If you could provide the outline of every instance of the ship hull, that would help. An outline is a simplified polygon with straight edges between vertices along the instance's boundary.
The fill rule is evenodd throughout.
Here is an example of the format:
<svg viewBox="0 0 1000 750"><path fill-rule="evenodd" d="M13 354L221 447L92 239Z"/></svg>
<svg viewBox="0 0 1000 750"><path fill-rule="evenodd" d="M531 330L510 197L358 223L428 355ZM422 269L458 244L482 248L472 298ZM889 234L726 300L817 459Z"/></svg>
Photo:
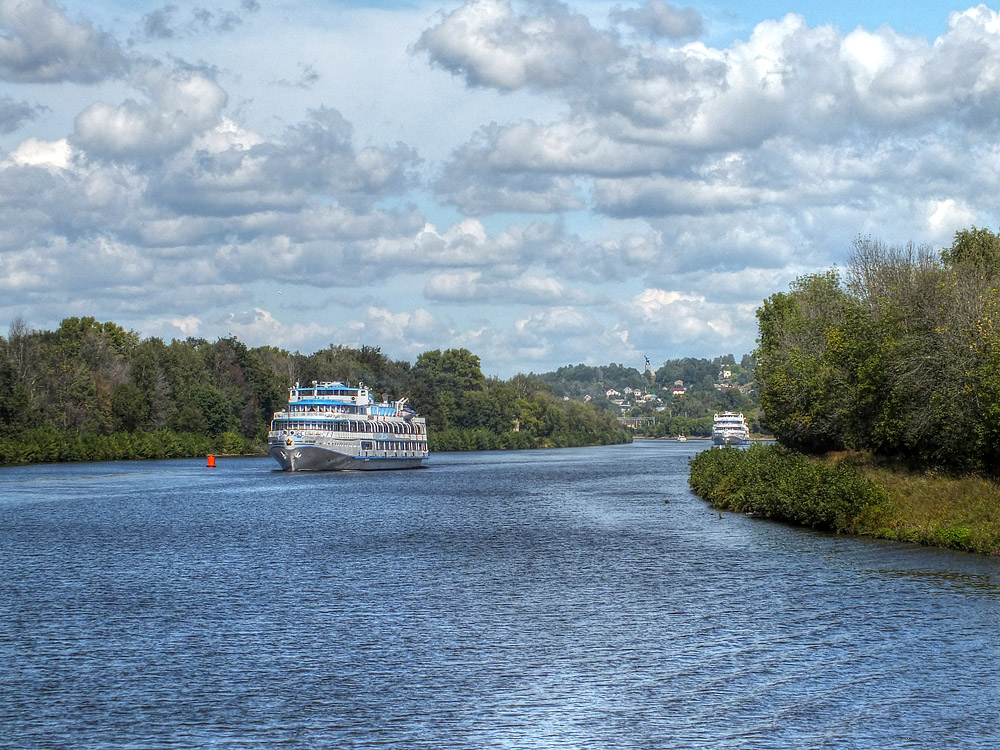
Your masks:
<svg viewBox="0 0 1000 750"><path fill-rule="evenodd" d="M416 455L404 456L394 455L379 451L367 451L362 455L341 452L332 448L314 445L293 445L278 444L270 446L270 454L284 471L354 471L414 469L423 467L427 456Z"/></svg>
<svg viewBox="0 0 1000 750"><path fill-rule="evenodd" d="M741 446L749 445L750 441L748 438L733 436L728 437L720 435L713 435L713 443L716 445Z"/></svg>

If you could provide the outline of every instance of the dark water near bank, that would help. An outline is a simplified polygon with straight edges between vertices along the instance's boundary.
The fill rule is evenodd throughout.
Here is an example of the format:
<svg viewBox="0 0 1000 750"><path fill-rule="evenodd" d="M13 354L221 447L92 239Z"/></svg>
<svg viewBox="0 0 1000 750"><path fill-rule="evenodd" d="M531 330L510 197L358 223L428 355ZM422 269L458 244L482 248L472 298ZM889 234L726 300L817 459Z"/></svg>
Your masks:
<svg viewBox="0 0 1000 750"><path fill-rule="evenodd" d="M903 545L831 536L713 511L686 490L687 459L705 444L647 443L606 448L537 452L434 455L427 470L395 473L285 474L272 471L271 459L221 460L214 471L195 461L71 465L0 469L0 747L716 748L997 747L1000 742L1000 561Z"/></svg>

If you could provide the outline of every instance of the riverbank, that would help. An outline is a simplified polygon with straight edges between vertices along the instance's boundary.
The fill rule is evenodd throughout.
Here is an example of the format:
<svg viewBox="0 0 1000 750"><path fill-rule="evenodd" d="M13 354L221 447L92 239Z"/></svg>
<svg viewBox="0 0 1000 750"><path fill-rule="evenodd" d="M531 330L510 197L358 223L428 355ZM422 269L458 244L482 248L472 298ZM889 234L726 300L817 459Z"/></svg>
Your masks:
<svg viewBox="0 0 1000 750"><path fill-rule="evenodd" d="M1000 484L980 477L951 477L932 474L916 474L872 466L862 466L864 474L886 489L889 499L888 504L867 514L859 520L858 532L874 537L993 555L1000 554Z"/></svg>
<svg viewBox="0 0 1000 750"><path fill-rule="evenodd" d="M234 432L226 432L216 436L176 432L169 430L122 432L109 435L83 434L73 431L60 431L49 425L24 431L15 437L0 437L0 465L16 465L50 463L189 458L204 456L208 454L245 456L262 455L262 447Z"/></svg>
<svg viewBox="0 0 1000 750"><path fill-rule="evenodd" d="M874 464L869 457L857 454L838 454L816 459L785 451L776 446L753 446L745 450L706 450L691 460L690 486L697 494L717 508L844 533L992 555L1000 554L1000 484L980 477L952 477L929 473L916 473Z"/></svg>

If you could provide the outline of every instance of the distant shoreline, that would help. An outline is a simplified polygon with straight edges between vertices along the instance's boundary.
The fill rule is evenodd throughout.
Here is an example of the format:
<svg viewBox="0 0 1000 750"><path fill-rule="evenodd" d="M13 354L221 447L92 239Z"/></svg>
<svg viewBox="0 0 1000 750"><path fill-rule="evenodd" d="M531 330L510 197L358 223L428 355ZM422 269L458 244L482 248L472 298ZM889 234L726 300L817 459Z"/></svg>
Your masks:
<svg viewBox="0 0 1000 750"><path fill-rule="evenodd" d="M699 441L712 441L712 437L698 436L691 436L687 437L686 441L680 441L675 437L658 437L634 435L632 441L638 441L642 440L655 441L690 442ZM749 440L753 443L765 443L772 442L776 439L772 436L751 436Z"/></svg>

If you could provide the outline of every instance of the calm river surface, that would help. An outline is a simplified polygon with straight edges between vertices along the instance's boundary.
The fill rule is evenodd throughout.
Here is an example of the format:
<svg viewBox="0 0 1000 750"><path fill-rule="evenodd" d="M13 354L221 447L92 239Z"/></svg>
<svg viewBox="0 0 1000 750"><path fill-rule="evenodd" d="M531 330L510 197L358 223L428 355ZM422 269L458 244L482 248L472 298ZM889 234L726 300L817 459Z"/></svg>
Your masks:
<svg viewBox="0 0 1000 750"><path fill-rule="evenodd" d="M435 455L423 472L280 474L270 459L221 459L214 471L199 461L131 462L0 469L0 746L15 748L329 747L334 748L994 748L1000 744L1000 560L903 545L832 536L711 510L687 490L687 461L704 443L640 442L630 446L550 451Z"/></svg>

